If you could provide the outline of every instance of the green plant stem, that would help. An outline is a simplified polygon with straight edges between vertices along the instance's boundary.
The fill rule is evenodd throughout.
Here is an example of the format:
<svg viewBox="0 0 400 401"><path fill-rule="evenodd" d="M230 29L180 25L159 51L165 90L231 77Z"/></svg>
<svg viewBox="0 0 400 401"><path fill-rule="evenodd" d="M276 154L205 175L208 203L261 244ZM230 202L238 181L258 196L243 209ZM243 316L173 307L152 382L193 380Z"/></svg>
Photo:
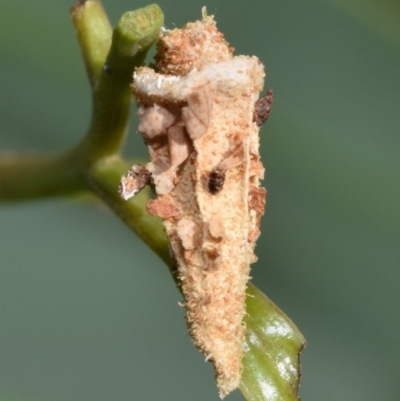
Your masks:
<svg viewBox="0 0 400 401"><path fill-rule="evenodd" d="M163 22L163 13L157 5L151 5L132 12L128 12L123 15L113 33L112 44L99 76L97 84L93 88L93 103L91 124L87 134L80 146L84 148L87 156L86 164L92 164L101 158L109 156L118 152L125 138L128 125L129 111L131 100L131 91L130 86L134 69L142 64L149 49L155 41ZM82 51L86 51L83 46Z"/></svg>
<svg viewBox="0 0 400 401"><path fill-rule="evenodd" d="M0 154L0 200L20 200L47 197L75 194L88 188L83 176L77 165L74 152L59 156L46 156L30 152L17 152L13 153L6 153Z"/></svg>
<svg viewBox="0 0 400 401"><path fill-rule="evenodd" d="M100 1L96 0L88 0L84 1L78 1L71 9L71 15L72 21L75 27L83 58L87 72L88 77L92 87L95 85L103 68L104 62L111 46L112 30L109 20Z"/></svg>
<svg viewBox="0 0 400 401"><path fill-rule="evenodd" d="M70 151L62 155L52 156L28 153L17 153L12 156L0 155L0 200L17 200L69 194L86 189L85 179L91 166L103 158L118 153L127 131L131 98L130 85L134 69L142 64L147 52L156 39L163 22L163 13L157 5L152 5L123 15L113 33L111 47L106 39L111 31L108 28L109 23L100 2L96 0L79 1L75 5L71 11L88 74L93 86L92 91L93 103L91 124L87 134L80 144ZM98 44L100 49L95 49Z"/></svg>
<svg viewBox="0 0 400 401"><path fill-rule="evenodd" d="M151 215L147 212L146 204L149 199L148 189L146 189L127 201L123 200L120 196L118 192L119 183L122 175L126 174L131 165L117 157L109 158L94 164L87 178L92 189L102 200L106 202L109 206L134 233L146 243L167 265L174 272L174 265L168 249L168 240L165 233L161 219Z"/></svg>

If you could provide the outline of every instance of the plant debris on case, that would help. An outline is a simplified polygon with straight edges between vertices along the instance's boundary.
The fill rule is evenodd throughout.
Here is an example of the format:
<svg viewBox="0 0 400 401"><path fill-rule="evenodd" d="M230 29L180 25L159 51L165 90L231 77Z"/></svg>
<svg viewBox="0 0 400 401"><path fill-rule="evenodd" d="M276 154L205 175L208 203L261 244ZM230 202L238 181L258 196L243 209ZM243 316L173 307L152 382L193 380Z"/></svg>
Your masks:
<svg viewBox="0 0 400 401"><path fill-rule="evenodd" d="M245 311L246 284L249 280L250 264L256 260L253 249L260 234L259 227L265 206L266 190L259 185L264 173L259 154L259 128L268 117L272 101L272 91L268 91L266 97L258 99L264 80L264 66L256 56L233 56L233 50L216 27L214 19L203 11L203 20L186 24L183 29L163 30L159 38L156 58L157 70L147 67L139 67L134 74L133 93L138 102L140 122L138 129L145 139L151 159L146 168L134 166L121 182L120 193L126 199L138 192L151 178L157 197L147 203L147 211L162 218L177 265L184 296L189 330L195 344L214 365L220 396L223 397L239 386L242 369L243 344L245 333L243 318Z"/></svg>

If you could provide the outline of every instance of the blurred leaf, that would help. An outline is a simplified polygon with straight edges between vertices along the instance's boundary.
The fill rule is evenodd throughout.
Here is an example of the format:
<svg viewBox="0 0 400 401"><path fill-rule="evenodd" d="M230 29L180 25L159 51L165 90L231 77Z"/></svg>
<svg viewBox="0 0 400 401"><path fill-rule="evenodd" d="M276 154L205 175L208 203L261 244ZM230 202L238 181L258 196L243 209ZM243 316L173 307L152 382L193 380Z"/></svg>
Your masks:
<svg viewBox="0 0 400 401"><path fill-rule="evenodd" d="M291 117L288 121L284 121L284 115L279 116L282 122L280 128L285 134L285 142L276 136L270 138L269 145L273 150L268 156L268 162L279 167L280 173L285 173L295 179L297 184L305 188L314 198L318 198L334 210L345 216L350 220L361 222L397 235L400 235L400 215L399 211L400 191L400 185L392 185L398 180L400 169L400 162L397 151L392 149L383 142L383 146L378 146L374 143L367 140L361 141L357 138L347 136L339 130L320 120L316 117L309 119L303 116L299 116L287 106L286 111L290 112ZM376 207L380 204L386 207Z"/></svg>
<svg viewBox="0 0 400 401"><path fill-rule="evenodd" d="M351 15L354 19L358 20L372 29L380 35L400 46L400 2L396 0L325 0L327 1Z"/></svg>

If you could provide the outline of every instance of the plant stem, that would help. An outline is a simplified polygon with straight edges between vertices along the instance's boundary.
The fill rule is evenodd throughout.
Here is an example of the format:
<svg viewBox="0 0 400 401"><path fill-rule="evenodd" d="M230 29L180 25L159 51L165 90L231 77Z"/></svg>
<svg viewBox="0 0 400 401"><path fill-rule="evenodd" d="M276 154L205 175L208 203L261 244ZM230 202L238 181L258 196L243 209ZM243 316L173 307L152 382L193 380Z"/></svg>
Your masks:
<svg viewBox="0 0 400 401"><path fill-rule="evenodd" d="M46 156L30 152L17 152L13 153L6 153L0 154L0 200L22 200L36 198L66 195L73 194L80 191L86 190L88 187L79 169L76 160L75 153L70 153L59 156Z"/></svg>
<svg viewBox="0 0 400 401"><path fill-rule="evenodd" d="M157 5L152 5L132 12L128 12L123 15L113 33L112 44L96 84L93 88L93 104L91 125L86 136L80 146L84 147L88 165L94 163L101 158L109 156L118 152L124 140L127 131L131 93L130 85L134 69L142 64L148 50L155 41L163 22L163 13ZM83 53L86 48L82 48Z"/></svg>
<svg viewBox="0 0 400 401"><path fill-rule="evenodd" d="M72 21L75 27L83 58L86 68L88 77L92 87L95 85L103 68L104 62L111 46L112 29L110 23L102 5L99 0L88 0L84 1L80 0L71 9L71 15Z"/></svg>
<svg viewBox="0 0 400 401"><path fill-rule="evenodd" d="M172 272L174 272L174 264L171 258L168 248L168 240L165 233L161 219L149 214L146 209L146 204L149 198L147 189L143 190L138 194L127 201L121 198L118 192L119 183L122 175L127 172L131 165L117 157L102 160L94 165L88 174L87 179L92 189L102 200L106 202L109 206L134 233L143 241L165 262Z"/></svg>
<svg viewBox="0 0 400 401"><path fill-rule="evenodd" d="M111 28L99 0L79 0L71 11L89 78L92 84L92 95L93 101L91 125L86 136L79 145L67 153L56 156L50 156L28 153L16 153L11 155L0 155L0 199L15 200L69 194L89 188L85 182L90 166L102 158L118 153L127 131L131 98L130 85L134 68L142 64L148 50L156 39L163 22L163 13L156 4L135 11L124 13L113 33L111 48Z"/></svg>

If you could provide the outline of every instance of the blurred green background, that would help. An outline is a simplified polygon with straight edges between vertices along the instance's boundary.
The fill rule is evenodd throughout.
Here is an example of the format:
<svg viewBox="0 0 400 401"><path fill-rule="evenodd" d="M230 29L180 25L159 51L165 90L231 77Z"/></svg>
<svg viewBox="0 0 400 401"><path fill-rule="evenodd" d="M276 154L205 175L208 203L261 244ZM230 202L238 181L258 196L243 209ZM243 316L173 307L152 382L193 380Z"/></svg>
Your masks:
<svg viewBox="0 0 400 401"><path fill-rule="evenodd" d="M201 17L201 6L206 5L237 54L258 55L267 67L266 88L275 89L275 102L271 116L261 133L262 158L267 170L268 205L257 250L259 258L252 271L253 281L293 319L309 341L302 357L303 378L300 393L303 400L391 401L399 399L400 261L400 2L396 0L159 0L169 29ZM165 266L104 206L62 199L0 205L0 401L91 401L218 400L211 367L193 347L187 334L179 294ZM89 122L90 94L69 14L70 0L0 0L0 149L36 149L55 152L73 146L83 134ZM145 1L103 0L114 25L123 12L149 4ZM142 141L135 132L136 119L131 124L127 155L145 155ZM232 401L244 399L237 391L226 399Z"/></svg>

